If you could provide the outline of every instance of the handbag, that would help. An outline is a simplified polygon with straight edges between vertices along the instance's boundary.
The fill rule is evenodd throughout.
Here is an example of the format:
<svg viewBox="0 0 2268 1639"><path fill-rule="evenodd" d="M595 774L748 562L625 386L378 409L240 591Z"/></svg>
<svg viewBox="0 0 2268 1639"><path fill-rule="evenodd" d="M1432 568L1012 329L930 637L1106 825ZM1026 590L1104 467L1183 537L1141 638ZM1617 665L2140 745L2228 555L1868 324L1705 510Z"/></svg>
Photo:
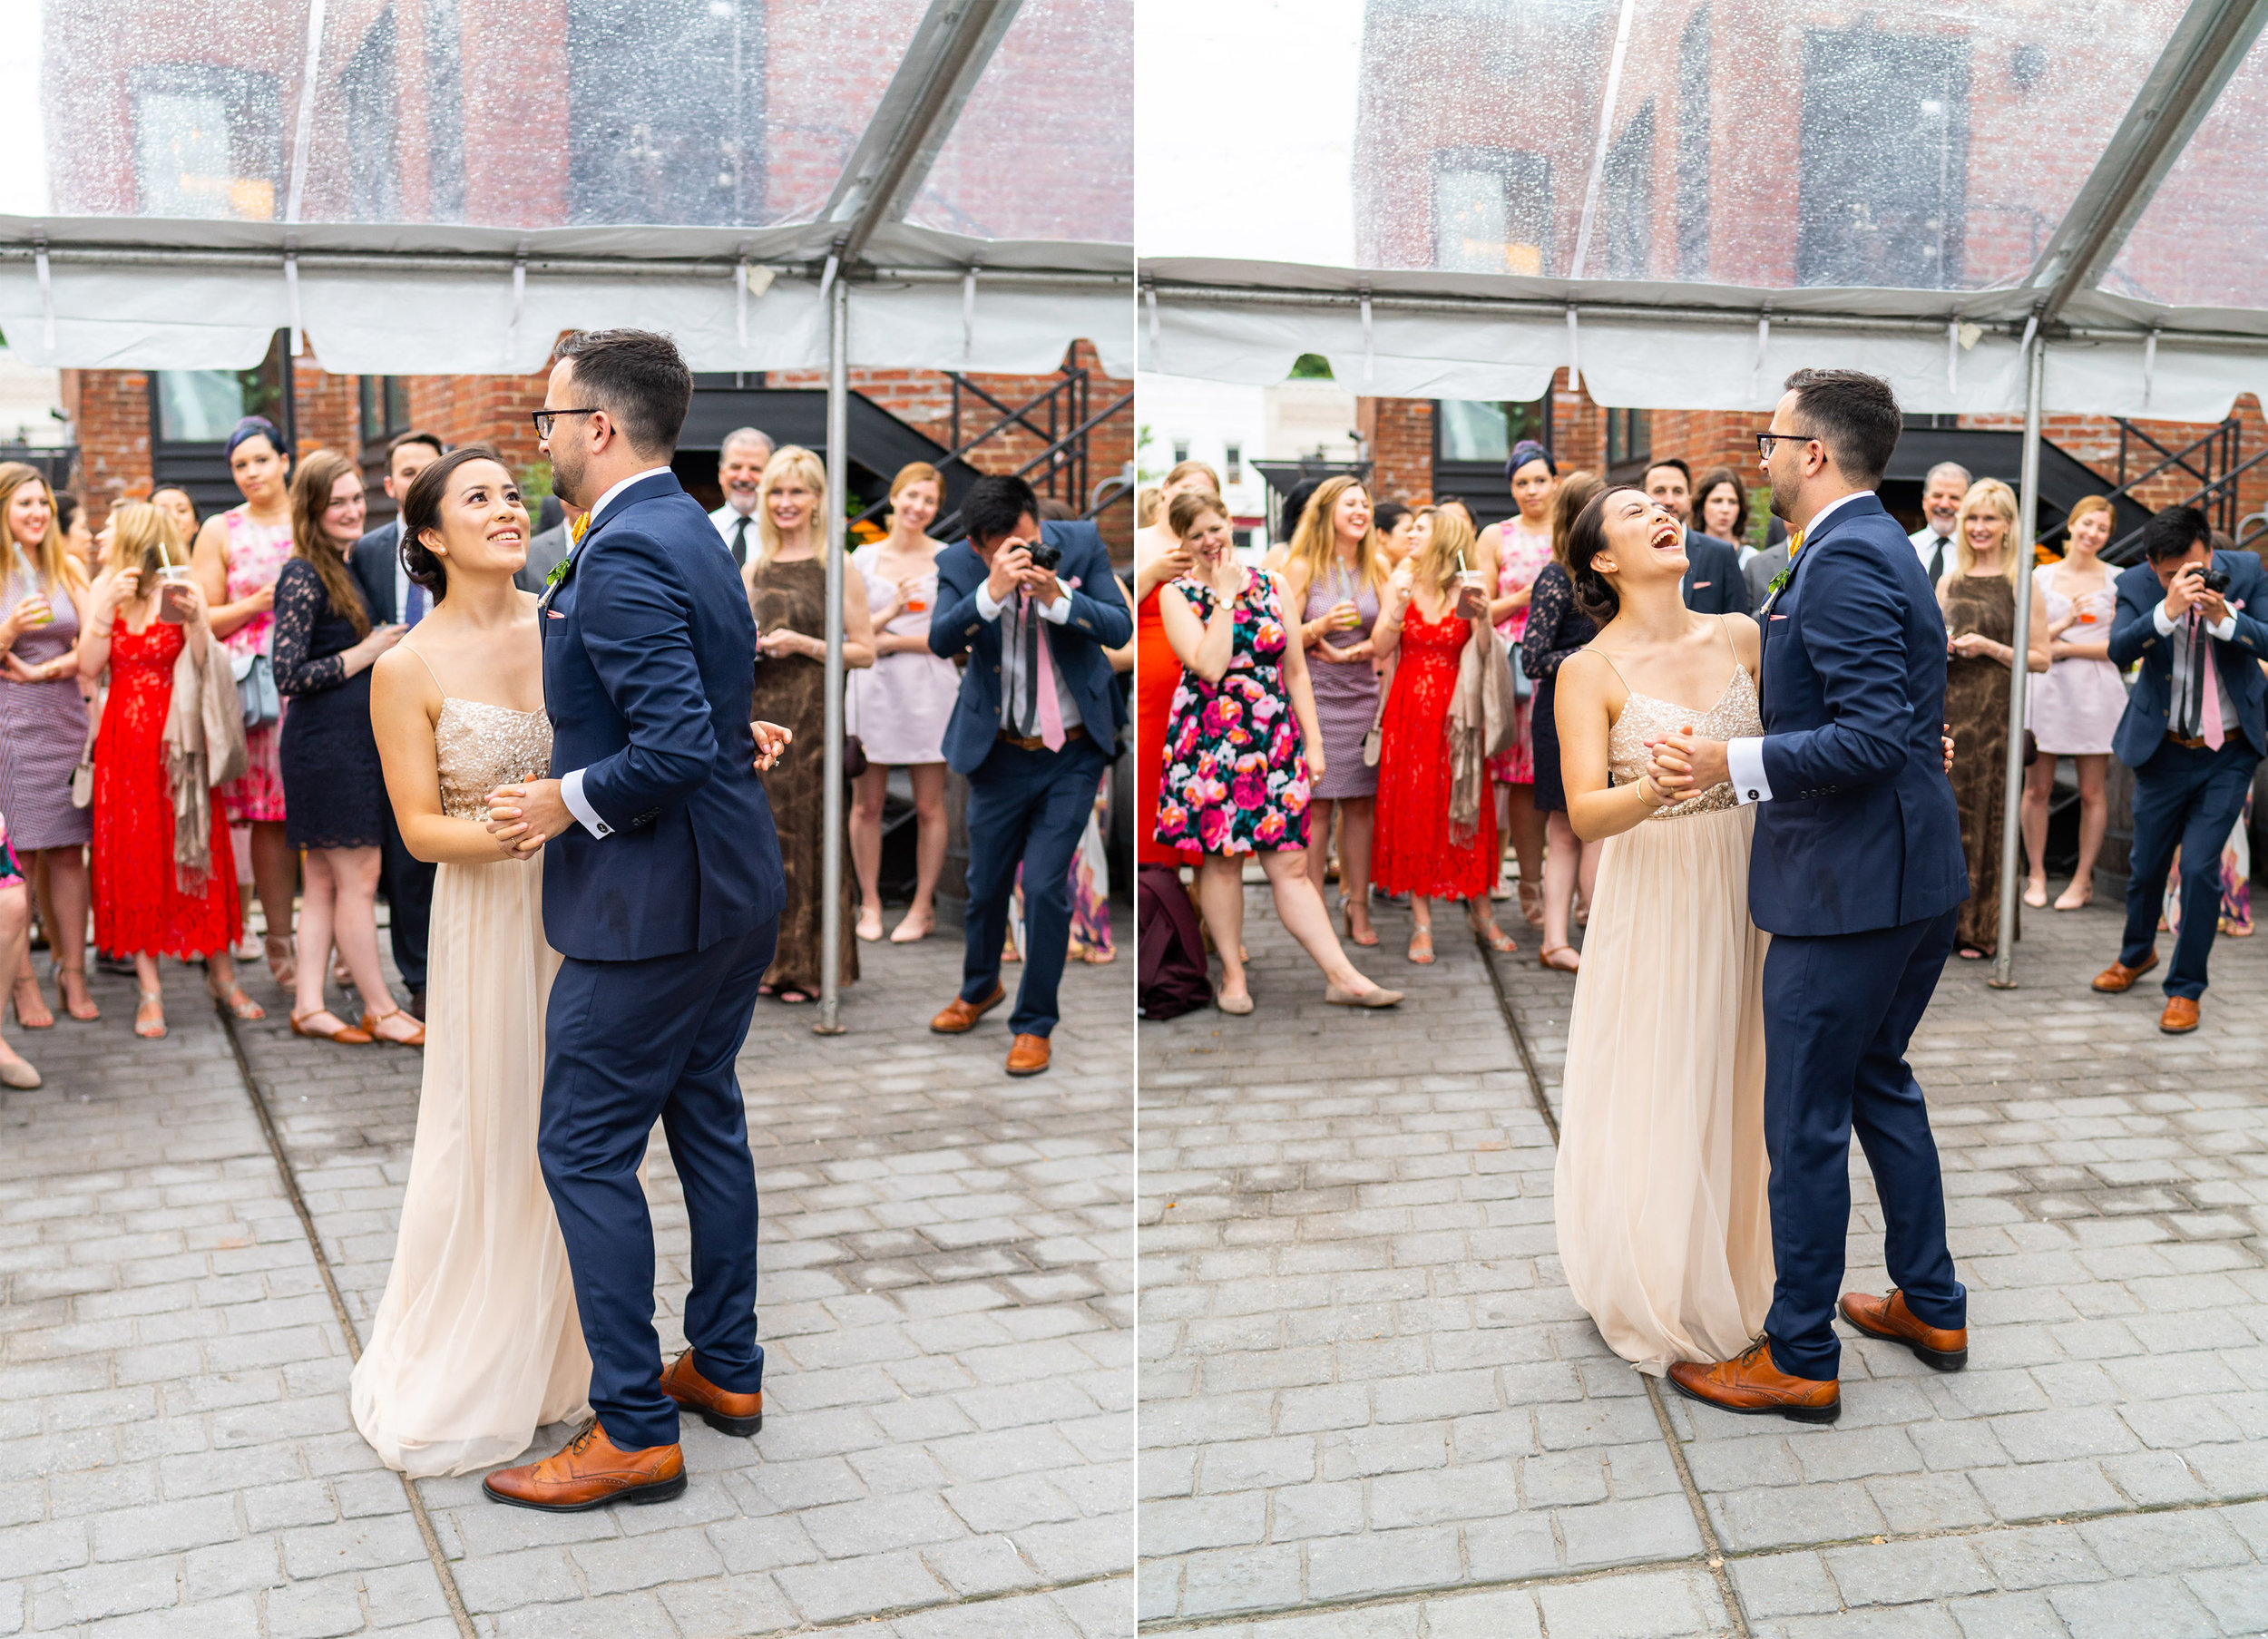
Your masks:
<svg viewBox="0 0 2268 1639"><path fill-rule="evenodd" d="M1513 698L1516 702L1530 700L1533 693L1533 684L1525 672L1521 660L1520 644L1516 640L1509 642L1507 646L1511 671Z"/></svg>
<svg viewBox="0 0 2268 1639"><path fill-rule="evenodd" d="M89 711L89 728L81 756L72 774L70 783L70 801L75 809L88 809L92 804L93 770L93 755L99 727L99 713Z"/></svg>
<svg viewBox="0 0 2268 1639"><path fill-rule="evenodd" d="M1379 703L1372 723L1365 734L1363 743L1363 759L1365 766L1374 767L1379 764L1383 743L1383 719L1390 691L1390 683L1382 678L1379 688Z"/></svg>
<svg viewBox="0 0 2268 1639"><path fill-rule="evenodd" d="M279 722L280 716L280 698L275 683L271 660L264 653L233 656L230 668L240 697L243 725L248 731Z"/></svg>
<svg viewBox="0 0 2268 1639"><path fill-rule="evenodd" d="M846 732L844 737L842 761L843 776L847 780L855 780L867 771L869 764L860 736L852 732Z"/></svg>

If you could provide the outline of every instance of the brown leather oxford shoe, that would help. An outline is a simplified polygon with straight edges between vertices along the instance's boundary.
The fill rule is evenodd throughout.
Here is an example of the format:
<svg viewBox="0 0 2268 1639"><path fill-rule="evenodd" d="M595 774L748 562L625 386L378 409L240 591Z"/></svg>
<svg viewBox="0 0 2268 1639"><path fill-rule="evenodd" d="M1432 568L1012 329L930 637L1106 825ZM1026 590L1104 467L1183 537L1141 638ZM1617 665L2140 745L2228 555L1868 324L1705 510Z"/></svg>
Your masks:
<svg viewBox="0 0 2268 1639"><path fill-rule="evenodd" d="M2124 993L2141 977L2157 965L2158 958L2154 951L2143 963L2130 968L2116 961L2092 980L2091 989L2101 993Z"/></svg>
<svg viewBox="0 0 2268 1639"><path fill-rule="evenodd" d="M688 1349L662 1373L661 1387L680 1408L698 1413L709 1427L729 1435L745 1437L756 1434L763 1426L762 1391L738 1392L724 1390L706 1380L694 1365L692 1351Z"/></svg>
<svg viewBox="0 0 2268 1639"><path fill-rule="evenodd" d="M1051 1049L1049 1038L1031 1034L1017 1034L1005 1061L1005 1072L1012 1077L1030 1077L1044 1072L1050 1068Z"/></svg>
<svg viewBox="0 0 2268 1639"><path fill-rule="evenodd" d="M1672 1386L1682 1395L1732 1413L1748 1415L1774 1414L1804 1423L1833 1423L1840 1416L1839 1382L1795 1378L1778 1370L1772 1358L1768 1338L1760 1338L1734 1360L1717 1363L1679 1361L1671 1363L1667 1371Z"/></svg>
<svg viewBox="0 0 2268 1639"><path fill-rule="evenodd" d="M2169 1035L2188 1033L2196 1029L2200 1022L2200 1003L2195 998L2168 997L2159 1022L2161 1031Z"/></svg>
<svg viewBox="0 0 2268 1639"><path fill-rule="evenodd" d="M953 1034L963 1033L973 1028L984 1013L1000 1004L1005 998L1005 988L997 982L991 995L979 1002L972 1003L956 997L947 1007L934 1017L929 1027L933 1032Z"/></svg>
<svg viewBox="0 0 2268 1639"><path fill-rule="evenodd" d="M1894 1288L1884 1297L1855 1293L1843 1294L1838 1306L1845 1321L1855 1329L1875 1338L1904 1345L1926 1363L1941 1371L1959 1371L1965 1366L1968 1356L1966 1328L1934 1328L1924 1323L1907 1308L1901 1292Z"/></svg>
<svg viewBox="0 0 2268 1639"><path fill-rule="evenodd" d="M556 1454L536 1463L499 1470L483 1481L483 1491L494 1500L532 1509L559 1513L584 1511L623 1500L641 1504L663 1502L679 1496L688 1485L678 1443L627 1451L613 1446L595 1419Z"/></svg>

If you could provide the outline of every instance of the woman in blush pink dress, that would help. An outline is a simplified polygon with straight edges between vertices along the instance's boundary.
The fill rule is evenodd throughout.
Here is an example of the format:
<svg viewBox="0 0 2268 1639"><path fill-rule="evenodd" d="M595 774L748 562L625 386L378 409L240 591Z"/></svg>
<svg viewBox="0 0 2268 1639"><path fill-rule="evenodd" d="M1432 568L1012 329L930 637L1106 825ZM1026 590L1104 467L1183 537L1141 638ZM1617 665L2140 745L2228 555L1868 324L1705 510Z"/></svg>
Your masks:
<svg viewBox="0 0 2268 1639"><path fill-rule="evenodd" d="M2048 673L2032 680L2027 699L2028 719L2040 755L2027 769L2019 818L2028 863L2025 904L2037 908L2048 904L2043 856L2054 777L2059 757L2070 756L2076 768L2080 805L2078 858L2070 884L2054 902L2056 911L2077 910L2091 902L2095 866L2107 823L2107 776L2113 735L2126 705L2126 689L2118 669L2107 658L2107 644L2116 601L2115 572L2097 555L2108 541L2116 513L2106 498L2089 495L2073 505L2067 520L2068 548L2062 561L2038 568L2034 578L2044 595L2049 638Z"/></svg>
<svg viewBox="0 0 2268 1639"><path fill-rule="evenodd" d="M1498 566L1497 594L1490 603L1490 618L1501 638L1515 647L1524 634L1533 583L1551 557L1551 512L1558 487L1556 462L1540 443L1522 441L1515 445L1505 472L1519 512L1512 517L1481 532L1482 553L1493 552ZM1542 864L1546 822L1531 802L1534 775L1530 700L1517 702L1518 734L1514 743L1489 762L1489 772L1498 789L1500 825L1518 861L1520 911L1531 926L1542 926Z"/></svg>
<svg viewBox="0 0 2268 1639"><path fill-rule="evenodd" d="M232 432L224 447L231 473L244 503L207 520L198 533L191 564L205 592L212 632L238 660L268 654L273 629L272 607L275 583L294 545L288 493L289 464L280 433L264 418L248 415ZM230 824L249 826L254 879L265 920L267 959L277 982L288 990L295 982L293 903L298 865L285 832L285 798L279 760L279 721L247 729L249 763L245 775L221 790Z"/></svg>

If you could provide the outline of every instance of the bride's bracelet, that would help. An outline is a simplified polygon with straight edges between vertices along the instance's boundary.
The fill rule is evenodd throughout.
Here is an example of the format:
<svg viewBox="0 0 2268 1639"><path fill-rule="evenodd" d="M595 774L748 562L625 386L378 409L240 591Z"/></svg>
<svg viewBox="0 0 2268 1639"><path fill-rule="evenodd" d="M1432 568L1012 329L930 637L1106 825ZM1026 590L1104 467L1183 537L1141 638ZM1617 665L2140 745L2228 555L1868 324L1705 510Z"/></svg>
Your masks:
<svg viewBox="0 0 2268 1639"><path fill-rule="evenodd" d="M1642 800L1650 810L1658 811L1670 805L1675 799L1664 791L1649 772L1641 775L1635 785Z"/></svg>

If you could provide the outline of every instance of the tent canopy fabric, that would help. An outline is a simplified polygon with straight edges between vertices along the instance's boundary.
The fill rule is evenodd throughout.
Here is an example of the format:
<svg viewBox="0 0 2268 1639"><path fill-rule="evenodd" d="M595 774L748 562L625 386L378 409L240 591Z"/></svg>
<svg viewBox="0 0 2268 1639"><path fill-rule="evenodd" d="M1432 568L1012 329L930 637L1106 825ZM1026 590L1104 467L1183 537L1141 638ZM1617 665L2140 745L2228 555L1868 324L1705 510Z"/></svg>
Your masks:
<svg viewBox="0 0 2268 1639"><path fill-rule="evenodd" d="M41 43L44 190L0 218L0 327L24 363L50 367L245 368L258 364L277 328L298 330L327 369L349 374L517 373L540 368L560 329L632 322L671 331L699 371L814 368L829 362L825 286L854 236L851 364L1028 373L1053 369L1070 337L1090 338L1113 374L1132 370L1130 0L543 0L500 11L428 4L420 38L396 28L393 8L342 0L279 0L252 31L205 0L167 5L168 34L200 34L180 14L212 10L200 66L182 66L132 23L142 0L50 0ZM865 198L849 172L891 138L902 138L889 198ZM501 84L486 45L509 44L521 71Z"/></svg>
<svg viewBox="0 0 2268 1639"><path fill-rule="evenodd" d="M1911 15L1830 5L1798 21L1770 0L1354 0L1339 8L1359 36L1354 97L1315 116L1352 127L1313 133L1314 173L1271 177L1228 234L1207 231L1208 212L1144 199L1140 355L1145 369L1254 383L1280 380L1298 354L1323 353L1354 390L1388 395L1525 399L1571 365L1600 402L1623 406L1768 410L1789 368L1843 364L1887 376L1913 411L2009 415L2026 407L2022 340L2044 318L2049 405L2176 419L2218 420L2239 392L2268 393L2268 220L2253 204L2268 190L2268 0L1944 0ZM1237 250L1318 241L1309 223L1349 220L1343 261L1297 264ZM1207 12L1192 4L1170 20L1179 48L1203 55Z"/></svg>

